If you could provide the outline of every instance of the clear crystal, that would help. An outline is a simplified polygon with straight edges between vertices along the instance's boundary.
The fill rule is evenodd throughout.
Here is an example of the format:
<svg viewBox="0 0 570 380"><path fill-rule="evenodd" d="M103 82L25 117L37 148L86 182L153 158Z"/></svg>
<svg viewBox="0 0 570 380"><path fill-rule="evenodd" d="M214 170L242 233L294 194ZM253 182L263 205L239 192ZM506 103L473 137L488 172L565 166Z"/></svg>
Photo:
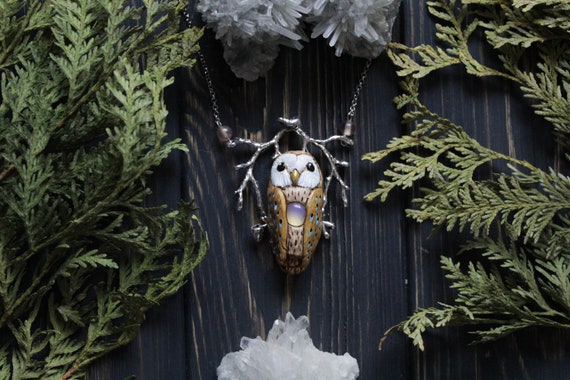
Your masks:
<svg viewBox="0 0 570 380"><path fill-rule="evenodd" d="M314 24L311 38L322 36L329 40L329 46L334 47L337 57L344 53L355 56L369 58L373 58L379 55L384 49L387 43L391 41L391 30L396 17L401 0L329 0L327 1L315 1L307 21Z"/></svg>
<svg viewBox="0 0 570 380"><path fill-rule="evenodd" d="M217 370L218 380L251 380L268 379L291 380L313 380L317 379L338 380L349 380L359 378L359 369L356 360L347 353L341 356L318 350L313 344L307 330L309 324L308 319L305 315L295 319L291 313L287 313L285 321L276 320L269 332L265 341L259 337L254 339L243 337L240 344L242 351L226 354Z"/></svg>
<svg viewBox="0 0 570 380"><path fill-rule="evenodd" d="M391 39L391 31L401 0L221 0L200 0L197 8L209 27L213 28L217 39L221 40L224 47L224 58L236 75L247 80L254 80L263 75L270 69L279 53L280 45L301 49L301 41L307 39L303 28L304 24L312 24L312 39L323 35L339 56L344 53L360 57L374 58L380 54Z"/></svg>

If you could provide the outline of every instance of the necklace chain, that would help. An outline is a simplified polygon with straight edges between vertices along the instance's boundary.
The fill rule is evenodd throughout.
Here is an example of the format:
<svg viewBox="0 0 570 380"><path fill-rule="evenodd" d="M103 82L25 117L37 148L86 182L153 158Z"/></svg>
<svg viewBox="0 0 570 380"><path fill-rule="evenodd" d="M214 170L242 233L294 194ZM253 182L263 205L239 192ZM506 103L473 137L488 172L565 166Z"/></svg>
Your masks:
<svg viewBox="0 0 570 380"><path fill-rule="evenodd" d="M217 98L210 72L205 57L199 49L197 55L199 63L202 67L203 74L208 88L214 120L217 128L220 129L224 127L221 120ZM347 114L347 123L352 123L359 100L360 94L372 63L372 58L369 58L360 76L353 95ZM185 9L183 12L183 16L188 28L193 26L190 13Z"/></svg>
<svg viewBox="0 0 570 380"><path fill-rule="evenodd" d="M360 76L359 80L355 89L347 117L350 122L354 117L357 106L359 101L359 97L365 81L367 77L373 59L369 58L366 63L365 67L362 72Z"/></svg>
<svg viewBox="0 0 570 380"><path fill-rule="evenodd" d="M197 50L197 54L199 62L202 67L204 77L206 81L209 93L214 121L218 129L223 127L220 116L216 93L213 84L208 66L205 58L201 50ZM192 21L191 16L187 10L183 10L183 16L188 27L188 28L192 28Z"/></svg>

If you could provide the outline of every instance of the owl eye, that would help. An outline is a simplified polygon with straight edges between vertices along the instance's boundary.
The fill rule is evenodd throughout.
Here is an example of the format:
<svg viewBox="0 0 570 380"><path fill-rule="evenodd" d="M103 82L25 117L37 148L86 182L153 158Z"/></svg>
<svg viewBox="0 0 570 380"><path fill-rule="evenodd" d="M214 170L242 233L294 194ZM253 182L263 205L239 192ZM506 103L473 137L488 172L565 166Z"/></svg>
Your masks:
<svg viewBox="0 0 570 380"><path fill-rule="evenodd" d="M281 171L285 170L285 166L284 162L280 162L277 166L276 168L279 172L283 172Z"/></svg>
<svg viewBox="0 0 570 380"><path fill-rule="evenodd" d="M307 170L311 171L309 172L313 172L315 171L315 167L313 163L309 162L306 166Z"/></svg>

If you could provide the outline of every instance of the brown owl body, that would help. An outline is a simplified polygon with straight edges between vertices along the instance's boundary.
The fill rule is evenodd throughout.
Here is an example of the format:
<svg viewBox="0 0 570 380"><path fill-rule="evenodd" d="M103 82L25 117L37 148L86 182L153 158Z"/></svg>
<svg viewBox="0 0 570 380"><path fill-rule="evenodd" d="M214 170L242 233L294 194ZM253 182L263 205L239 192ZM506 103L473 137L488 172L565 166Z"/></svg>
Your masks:
<svg viewBox="0 0 570 380"><path fill-rule="evenodd" d="M290 274L298 274L305 270L309 264L322 234L323 197L323 183L321 171L313 156L305 151L290 151L279 156L275 159L271 171L271 178L268 189L268 217L267 221L274 253L277 262L283 271Z"/></svg>

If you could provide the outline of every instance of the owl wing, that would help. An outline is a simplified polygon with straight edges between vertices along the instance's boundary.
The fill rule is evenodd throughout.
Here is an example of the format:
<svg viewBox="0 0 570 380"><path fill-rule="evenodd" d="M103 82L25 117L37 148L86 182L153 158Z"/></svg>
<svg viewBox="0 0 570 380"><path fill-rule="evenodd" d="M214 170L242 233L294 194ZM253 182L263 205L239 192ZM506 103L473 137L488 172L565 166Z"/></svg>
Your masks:
<svg viewBox="0 0 570 380"><path fill-rule="evenodd" d="M320 239L322 233L323 213L323 191L322 187L318 187L312 190L307 201L307 211L305 219L304 240L305 245L304 250L307 256L310 258L314 252Z"/></svg>
<svg viewBox="0 0 570 380"><path fill-rule="evenodd" d="M287 205L285 196L281 188L274 186L270 182L268 189L268 221L267 221L271 238L271 243L274 248L274 253L278 258L279 262L283 262L286 260L287 250L287 228L286 215Z"/></svg>

